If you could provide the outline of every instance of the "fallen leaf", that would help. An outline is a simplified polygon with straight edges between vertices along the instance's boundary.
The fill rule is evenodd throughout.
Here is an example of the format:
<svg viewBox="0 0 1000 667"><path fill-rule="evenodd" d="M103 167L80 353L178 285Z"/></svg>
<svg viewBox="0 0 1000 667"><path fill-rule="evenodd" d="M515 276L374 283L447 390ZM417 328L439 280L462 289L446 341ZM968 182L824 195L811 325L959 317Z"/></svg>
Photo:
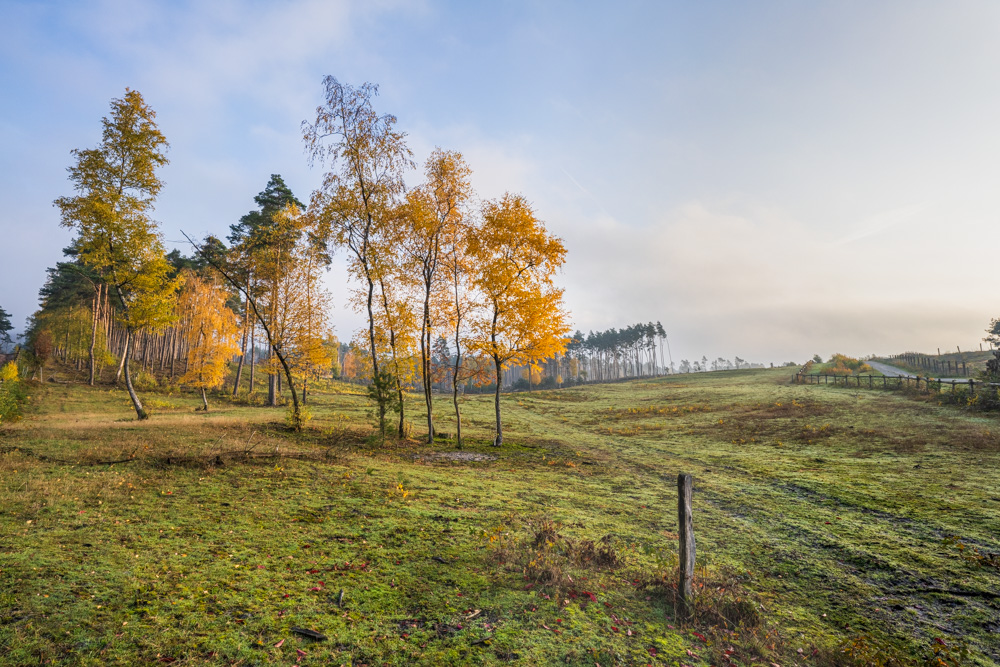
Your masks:
<svg viewBox="0 0 1000 667"><path fill-rule="evenodd" d="M285 641L285 639L282 639L274 645L276 649L277 648L280 648L283 644Z"/></svg>

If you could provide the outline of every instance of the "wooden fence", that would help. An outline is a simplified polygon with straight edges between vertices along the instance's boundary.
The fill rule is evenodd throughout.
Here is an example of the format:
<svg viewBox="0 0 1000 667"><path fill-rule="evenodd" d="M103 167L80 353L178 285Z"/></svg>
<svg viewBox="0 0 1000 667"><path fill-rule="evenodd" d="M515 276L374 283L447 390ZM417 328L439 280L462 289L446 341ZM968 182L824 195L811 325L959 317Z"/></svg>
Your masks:
<svg viewBox="0 0 1000 667"><path fill-rule="evenodd" d="M905 387L910 387L918 390L922 388L928 392L935 388L939 394L948 386L951 392L955 394L957 386L967 385L970 394L975 395L976 391L1000 388L1000 383L991 383L980 381L970 378L966 380L934 378L915 376L899 376L895 377L867 375L852 376L820 374L811 374L800 372L794 376L794 381L799 384L821 384L869 389L901 389Z"/></svg>
<svg viewBox="0 0 1000 667"><path fill-rule="evenodd" d="M969 377L969 369L965 360L950 360L930 355L915 353L903 353L905 354L887 356L888 363L901 363L914 368L924 369L930 373L943 374L948 377L955 376Z"/></svg>

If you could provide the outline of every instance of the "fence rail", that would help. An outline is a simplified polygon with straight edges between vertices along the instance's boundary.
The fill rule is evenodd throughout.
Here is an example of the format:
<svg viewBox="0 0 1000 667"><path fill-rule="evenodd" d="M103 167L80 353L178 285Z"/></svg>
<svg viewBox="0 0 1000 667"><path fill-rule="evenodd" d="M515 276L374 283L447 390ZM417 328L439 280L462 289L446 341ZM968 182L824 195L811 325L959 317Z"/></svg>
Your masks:
<svg viewBox="0 0 1000 667"><path fill-rule="evenodd" d="M875 358L876 361L881 361L888 364L902 364L914 368L923 369L931 373L942 373L949 377L954 375L968 377L971 370L975 373L975 367L970 369L964 359L959 360L943 359L939 356L921 354L917 353L905 353L898 355L890 355L889 357Z"/></svg>
<svg viewBox="0 0 1000 667"><path fill-rule="evenodd" d="M904 387L911 387L920 390L922 382L924 390L929 391L935 386L939 394L949 385L951 393L955 393L957 385L968 385L969 394L975 395L977 389L981 391L991 388L1000 388L1000 383L992 383L976 380L972 378L964 379L949 379L914 376L903 376L845 375L811 374L800 372L794 376L794 381L799 384L829 384L868 389L900 389Z"/></svg>

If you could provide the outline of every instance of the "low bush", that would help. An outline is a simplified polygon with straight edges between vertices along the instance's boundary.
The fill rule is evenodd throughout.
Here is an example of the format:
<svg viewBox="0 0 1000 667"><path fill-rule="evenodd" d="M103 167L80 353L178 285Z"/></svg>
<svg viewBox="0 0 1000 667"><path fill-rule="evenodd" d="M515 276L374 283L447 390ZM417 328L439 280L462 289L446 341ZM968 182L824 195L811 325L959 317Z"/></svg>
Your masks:
<svg viewBox="0 0 1000 667"><path fill-rule="evenodd" d="M862 361L839 353L833 355L828 363L828 368L824 371L826 374L847 376L848 375L854 375L869 374L873 373L873 367Z"/></svg>
<svg viewBox="0 0 1000 667"><path fill-rule="evenodd" d="M16 421L21 417L21 407L27 397L26 387L19 377L17 366L13 361L0 368L0 424Z"/></svg>

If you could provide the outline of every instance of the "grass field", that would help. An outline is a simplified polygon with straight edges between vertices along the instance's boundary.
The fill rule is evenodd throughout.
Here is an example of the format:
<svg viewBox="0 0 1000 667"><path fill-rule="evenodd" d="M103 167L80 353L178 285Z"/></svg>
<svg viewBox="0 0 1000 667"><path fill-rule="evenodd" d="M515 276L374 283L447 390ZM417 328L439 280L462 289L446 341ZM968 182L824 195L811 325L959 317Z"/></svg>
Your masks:
<svg viewBox="0 0 1000 667"><path fill-rule="evenodd" d="M794 368L691 375L504 396L505 446L489 447L492 396L469 397L463 405L468 442L460 453L452 443L391 442L383 446L370 436L370 405L355 387L335 384L310 396L313 419L299 436L283 430L284 411L217 402L208 414L195 412L197 397L152 395L154 417L137 423L123 391L50 383L34 388L27 418L0 433L0 664L176 664L301 665L313 664L844 665L1000 664L1000 489L997 485L1000 433L998 419L896 393L789 384ZM697 618L683 624L674 609L677 472L693 473L699 583ZM440 397L438 430L453 433L446 397ZM292 628L316 631L327 639L311 639ZM409 414L419 433L421 412Z"/></svg>

